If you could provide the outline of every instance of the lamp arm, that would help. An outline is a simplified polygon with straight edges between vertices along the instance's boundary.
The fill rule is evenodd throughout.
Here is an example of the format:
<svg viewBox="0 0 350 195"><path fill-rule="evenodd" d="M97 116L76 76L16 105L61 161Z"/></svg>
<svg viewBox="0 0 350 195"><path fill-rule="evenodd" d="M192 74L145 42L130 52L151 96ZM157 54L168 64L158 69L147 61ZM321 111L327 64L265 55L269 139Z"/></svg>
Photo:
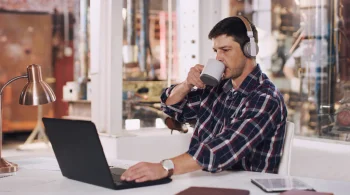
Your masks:
<svg viewBox="0 0 350 195"><path fill-rule="evenodd" d="M0 169L0 174L3 170L2 171L3 167L3 163L2 161L3 159L1 157L3 156L1 154L2 150L2 101L1 103L2 99L2 93L5 87L11 83L19 79L26 78L28 78L28 75L23 75L25 76L18 76L13 78L4 84L5 85L1 87L0 92L0 166L1 166Z"/></svg>
<svg viewBox="0 0 350 195"><path fill-rule="evenodd" d="M18 76L13 78L4 84L4 87L3 85L0 91L0 96L1 96L5 87L11 83L19 79L26 78L28 78L28 75L24 75L22 76Z"/></svg>

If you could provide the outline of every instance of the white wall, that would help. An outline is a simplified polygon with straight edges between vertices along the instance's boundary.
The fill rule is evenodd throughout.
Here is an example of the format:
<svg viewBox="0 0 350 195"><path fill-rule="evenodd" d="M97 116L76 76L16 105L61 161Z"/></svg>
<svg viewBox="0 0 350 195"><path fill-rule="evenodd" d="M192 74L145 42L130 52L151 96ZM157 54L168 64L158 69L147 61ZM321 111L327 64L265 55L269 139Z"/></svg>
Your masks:
<svg viewBox="0 0 350 195"><path fill-rule="evenodd" d="M91 62L90 73L92 90L91 97L92 104L91 108L92 116L92 120L96 125L99 131L112 135L122 135L122 72L122 56L123 24L122 15L123 1L106 0L104 1L91 1L90 10L90 14L91 22L90 26L91 30Z"/></svg>
<svg viewBox="0 0 350 195"><path fill-rule="evenodd" d="M210 31L218 21L229 16L229 0L224 0L220 1L216 0L178 0L176 9L179 21L178 22L178 45L180 53L179 54L179 81L185 80L191 67L197 64L205 64L209 58L216 58L212 48L212 42L207 38Z"/></svg>
<svg viewBox="0 0 350 195"><path fill-rule="evenodd" d="M291 160L291 169L290 171L292 176L298 176L316 178L333 180L350 181L350 143L334 141L330 140L303 138L295 138L293 144Z"/></svg>
<svg viewBox="0 0 350 195"><path fill-rule="evenodd" d="M144 130L144 132L139 134L135 133L135 136L122 137L116 138L109 136L99 136L106 155L109 158L125 159L130 160L152 162L160 162L161 160L171 158L179 155L187 151L190 143L191 134L181 134L174 131L174 133L170 135L170 130L150 130L150 132L146 132L149 130Z"/></svg>

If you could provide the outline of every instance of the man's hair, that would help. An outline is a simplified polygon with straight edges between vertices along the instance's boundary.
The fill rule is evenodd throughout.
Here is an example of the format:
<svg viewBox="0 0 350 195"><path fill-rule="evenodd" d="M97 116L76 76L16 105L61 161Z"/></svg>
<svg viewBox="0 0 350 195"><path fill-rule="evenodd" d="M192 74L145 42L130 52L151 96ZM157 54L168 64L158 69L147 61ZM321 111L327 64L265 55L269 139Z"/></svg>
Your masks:
<svg viewBox="0 0 350 195"><path fill-rule="evenodd" d="M233 16L232 17L228 17L222 20L216 24L210 32L208 36L209 39L212 39L222 35L225 35L233 37L235 41L239 43L243 52L243 47L245 43L250 41L248 36L247 35L247 31L246 27L244 23L240 18ZM252 23L245 17L250 24L252 29L254 38L255 38L255 42L258 43L258 34L255 25Z"/></svg>

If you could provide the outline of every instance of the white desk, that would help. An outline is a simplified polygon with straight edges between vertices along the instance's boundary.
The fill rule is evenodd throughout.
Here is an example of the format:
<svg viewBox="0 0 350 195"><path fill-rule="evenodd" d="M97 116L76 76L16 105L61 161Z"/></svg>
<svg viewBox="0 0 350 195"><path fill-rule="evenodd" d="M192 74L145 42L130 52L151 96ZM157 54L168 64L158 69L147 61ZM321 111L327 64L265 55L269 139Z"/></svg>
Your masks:
<svg viewBox="0 0 350 195"><path fill-rule="evenodd" d="M269 177L278 177L278 175L272 174L265 174L250 172L225 172L214 174L200 171L173 177L173 181L168 184L146 187L124 190L113 190L92 185L68 179L62 176L61 172L57 170L57 165L54 158L48 158L28 159L15 157L7 159L19 163L20 170L13 176L0 178L0 195L34 194L37 195L46 194L60 194L71 195L82 194L86 195L93 194L126 194L130 195L137 194L149 195L158 194L162 195L167 194L175 194L191 186L219 187L224 188L230 188L245 189L249 190L251 195L265 195L267 194L251 183L250 178ZM336 195L348 195L350 191L350 182L331 181L305 178L298 178L314 187L317 191L328 192L332 192ZM110 164L123 163L122 167L128 166L129 161L110 161ZM37 162L36 164L32 162Z"/></svg>

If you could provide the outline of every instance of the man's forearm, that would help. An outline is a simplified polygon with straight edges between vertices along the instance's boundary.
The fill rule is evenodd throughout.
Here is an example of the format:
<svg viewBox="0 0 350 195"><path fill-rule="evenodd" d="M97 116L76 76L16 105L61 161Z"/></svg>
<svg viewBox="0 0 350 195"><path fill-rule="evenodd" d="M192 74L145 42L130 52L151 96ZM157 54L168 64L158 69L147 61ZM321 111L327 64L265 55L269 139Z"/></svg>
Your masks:
<svg viewBox="0 0 350 195"><path fill-rule="evenodd" d="M174 170L174 174L182 174L195 171L197 170L201 170L202 168L192 157L192 156L187 153L185 153L183 154L178 156L171 159L173 162L175 167Z"/></svg>
<svg viewBox="0 0 350 195"><path fill-rule="evenodd" d="M171 91L171 93L167 99L165 103L167 105L172 105L177 103L184 99L185 96L191 91L191 87L190 86L185 83L187 82L183 82L179 84Z"/></svg>

